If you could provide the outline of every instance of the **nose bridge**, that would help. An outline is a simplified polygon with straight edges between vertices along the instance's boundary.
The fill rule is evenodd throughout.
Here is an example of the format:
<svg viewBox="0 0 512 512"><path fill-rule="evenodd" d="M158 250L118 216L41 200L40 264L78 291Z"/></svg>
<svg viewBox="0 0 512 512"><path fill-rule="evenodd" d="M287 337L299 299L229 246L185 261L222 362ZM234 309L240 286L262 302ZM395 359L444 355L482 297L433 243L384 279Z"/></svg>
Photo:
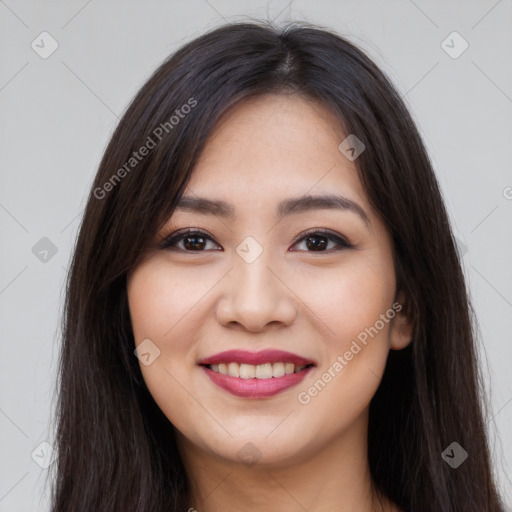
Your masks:
<svg viewBox="0 0 512 512"><path fill-rule="evenodd" d="M252 297L256 298L261 294L266 295L267 299L275 295L276 291L272 288L276 287L275 277L270 270L271 264L270 251L262 251L262 254L253 261L247 261L240 257L236 259L233 267L236 277L234 276L236 280L235 293L241 299L247 300Z"/></svg>
<svg viewBox="0 0 512 512"><path fill-rule="evenodd" d="M275 274L274 268L280 267L273 260L271 250L263 250L255 257L255 248L249 240L248 245L240 244L234 259L232 268L229 275L217 313L219 322L226 325L232 322L240 324L249 330L254 331L262 329L268 324L272 322L287 324L292 323L296 315L297 307L293 295ZM246 249L245 253L240 249Z"/></svg>

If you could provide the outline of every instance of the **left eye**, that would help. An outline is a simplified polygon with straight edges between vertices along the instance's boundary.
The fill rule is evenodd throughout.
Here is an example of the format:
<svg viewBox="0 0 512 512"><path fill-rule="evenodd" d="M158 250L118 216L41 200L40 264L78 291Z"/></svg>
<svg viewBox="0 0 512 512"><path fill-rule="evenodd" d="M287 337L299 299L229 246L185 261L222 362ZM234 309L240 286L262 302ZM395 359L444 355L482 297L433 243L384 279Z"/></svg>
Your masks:
<svg viewBox="0 0 512 512"><path fill-rule="evenodd" d="M329 232L319 231L313 232L304 235L297 241L304 245L311 250L306 252L325 252L328 250L335 249L336 251L351 247L351 244L342 238ZM329 246L329 242L334 242L334 246Z"/></svg>
<svg viewBox="0 0 512 512"><path fill-rule="evenodd" d="M215 246L220 247L211 237L202 231L189 230L184 232L173 233L164 239L161 245L161 249L171 249L186 252L204 252L207 250L222 250L214 247L209 249L207 248L209 241ZM352 245L342 238L330 232L325 231L315 231L300 236L291 247L299 246L304 243L305 249L299 249L308 252L333 252L332 249L336 251L352 247ZM293 252L298 249L292 249Z"/></svg>

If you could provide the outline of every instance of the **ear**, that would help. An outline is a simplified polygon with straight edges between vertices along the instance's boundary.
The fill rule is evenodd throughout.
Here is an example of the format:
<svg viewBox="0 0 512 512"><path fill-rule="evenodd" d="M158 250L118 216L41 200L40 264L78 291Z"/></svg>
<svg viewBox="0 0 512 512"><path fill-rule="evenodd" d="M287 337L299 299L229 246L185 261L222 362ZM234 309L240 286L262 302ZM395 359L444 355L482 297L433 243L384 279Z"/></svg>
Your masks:
<svg viewBox="0 0 512 512"><path fill-rule="evenodd" d="M401 290L397 297L393 308L396 312L395 316L390 323L390 349L395 350L400 350L408 346L412 340L412 336L414 325L413 320L408 312L409 308L405 308L406 300L405 293Z"/></svg>

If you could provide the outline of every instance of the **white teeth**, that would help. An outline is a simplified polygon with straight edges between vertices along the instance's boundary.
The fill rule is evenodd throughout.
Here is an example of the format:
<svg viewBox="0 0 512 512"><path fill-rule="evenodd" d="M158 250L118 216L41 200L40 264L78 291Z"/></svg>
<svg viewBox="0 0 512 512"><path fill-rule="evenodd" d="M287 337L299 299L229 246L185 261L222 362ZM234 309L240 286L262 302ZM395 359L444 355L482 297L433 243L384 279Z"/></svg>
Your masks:
<svg viewBox="0 0 512 512"><path fill-rule="evenodd" d="M240 364L240 371L239 369L240 378L247 379L251 378L255 378L255 372L256 368L254 365L244 364ZM230 363L233 364L238 364L236 363Z"/></svg>
<svg viewBox="0 0 512 512"><path fill-rule="evenodd" d="M285 367L284 363L280 362L276 362L278 363L273 363L272 368L272 376L275 377L281 377L285 375Z"/></svg>
<svg viewBox="0 0 512 512"><path fill-rule="evenodd" d="M245 379L250 379L254 378L261 379L269 379L273 377L276 378L296 373L304 369L307 365L301 365L296 367L293 363L286 362L268 363L257 365L252 365L243 363L229 362L231 363L210 364L211 369L216 372L233 377L237 377Z"/></svg>
<svg viewBox="0 0 512 512"><path fill-rule="evenodd" d="M235 377L239 377L240 375L240 365L239 365L236 363L229 363L228 366L227 371L229 376Z"/></svg>
<svg viewBox="0 0 512 512"><path fill-rule="evenodd" d="M272 364L270 363L265 363L267 364L258 365L256 366L255 377L259 379L267 379L272 378L273 374Z"/></svg>

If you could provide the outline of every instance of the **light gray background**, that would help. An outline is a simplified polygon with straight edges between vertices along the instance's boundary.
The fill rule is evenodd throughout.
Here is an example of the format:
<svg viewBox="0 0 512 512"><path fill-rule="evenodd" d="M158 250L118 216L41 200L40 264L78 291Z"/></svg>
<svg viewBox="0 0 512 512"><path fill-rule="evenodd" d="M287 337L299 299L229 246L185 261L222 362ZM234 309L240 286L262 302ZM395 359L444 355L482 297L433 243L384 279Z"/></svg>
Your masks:
<svg viewBox="0 0 512 512"><path fill-rule="evenodd" d="M61 312L64 280L85 200L106 143L131 98L162 60L184 42L223 22L239 20L247 15L284 21L303 20L330 26L360 45L390 75L408 102L432 157L464 258L465 271L481 327L485 377L491 394L490 413L491 444L502 489L511 502L512 420L511 338L512 316L512 174L511 170L512 86L512 0L446 1L407 0L379 1L280 1L190 0L186 2L78 0L68 1L0 0L0 131L1 142L0 223L2 238L0 277L1 337L0 380L0 511L48 511L45 483L46 473L33 459L46 461L52 452L39 443L52 443L53 427L49 424L59 345L58 319ZM456 59L447 54L440 43L455 30L469 43L469 48ZM43 30L49 32L60 46L45 60L30 46ZM31 250L42 237L48 237L59 251L43 263ZM454 52L461 48L461 41L447 39Z"/></svg>

